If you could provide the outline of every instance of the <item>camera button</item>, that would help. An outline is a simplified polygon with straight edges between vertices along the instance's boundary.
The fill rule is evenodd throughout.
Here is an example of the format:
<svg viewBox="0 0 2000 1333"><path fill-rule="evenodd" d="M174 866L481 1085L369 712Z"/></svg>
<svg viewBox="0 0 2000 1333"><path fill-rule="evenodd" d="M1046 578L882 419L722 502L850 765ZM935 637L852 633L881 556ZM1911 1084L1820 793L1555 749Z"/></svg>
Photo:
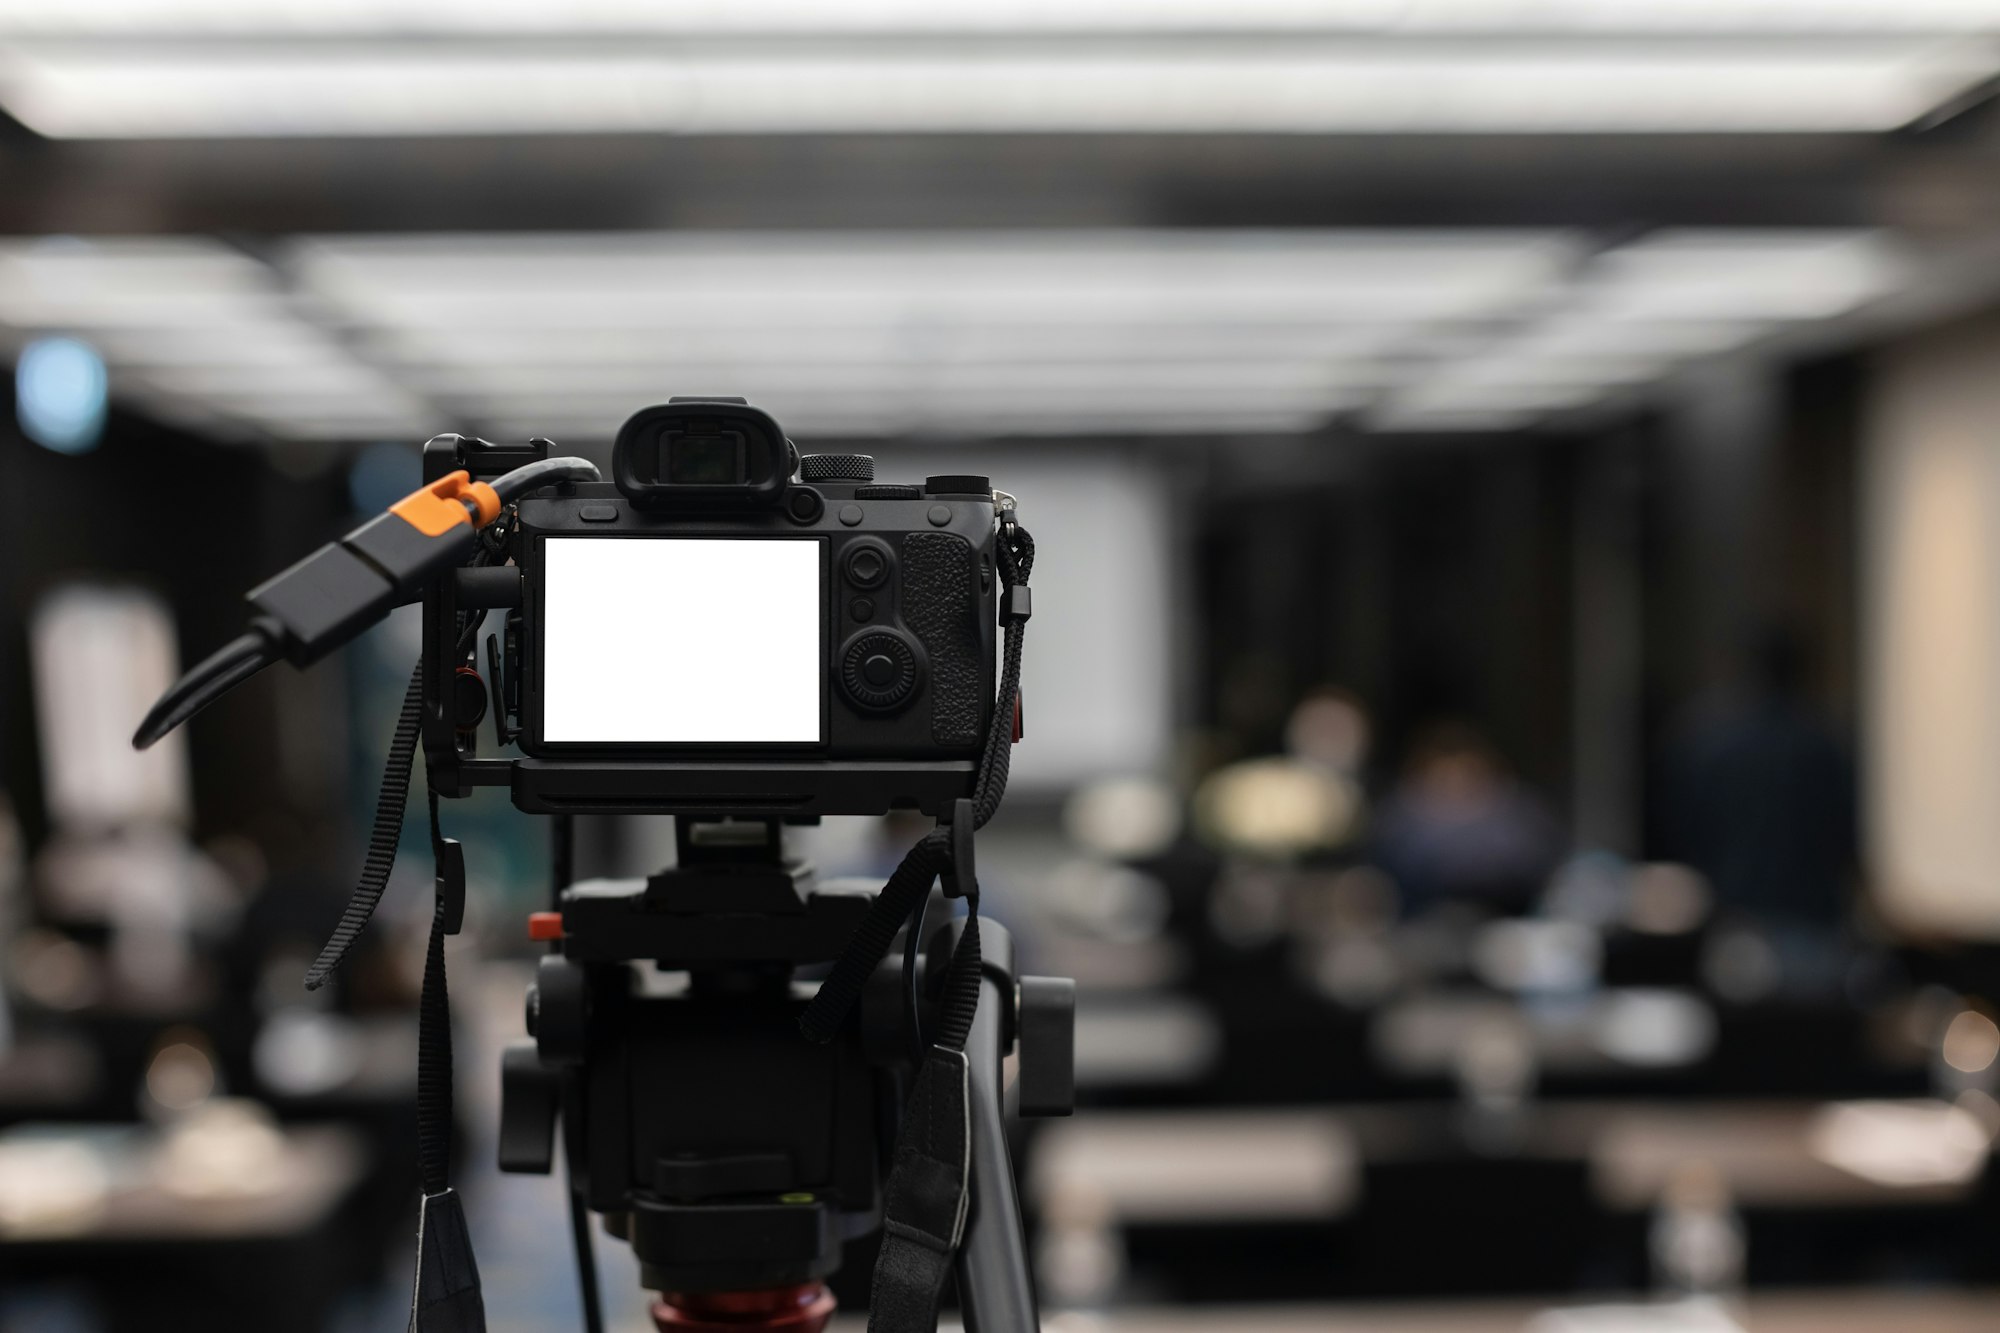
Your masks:
<svg viewBox="0 0 2000 1333"><path fill-rule="evenodd" d="M838 512L839 521L844 525L851 527L859 525L863 519L863 510L859 505L849 504L842 507Z"/></svg>
<svg viewBox="0 0 2000 1333"><path fill-rule="evenodd" d="M846 570L848 579L857 586L864 588L873 588L882 582L887 573L888 563L884 554L870 545L861 545L847 557Z"/></svg>
<svg viewBox="0 0 2000 1333"><path fill-rule="evenodd" d="M579 519L585 522L599 523L616 521L619 515L618 506L611 504L593 504L580 505L576 512Z"/></svg>
<svg viewBox="0 0 2000 1333"><path fill-rule="evenodd" d="M861 665L861 673L869 684L879 688L887 685L896 680L900 672L898 663L887 655L875 654L866 658Z"/></svg>
<svg viewBox="0 0 2000 1333"><path fill-rule="evenodd" d="M941 527L948 525L952 518L952 511L947 505L932 505L927 512L927 518L931 525Z"/></svg>
<svg viewBox="0 0 2000 1333"><path fill-rule="evenodd" d="M787 504L788 513L794 521L802 524L816 522L824 511L824 502L818 493L810 488L801 487L792 489Z"/></svg>
<svg viewBox="0 0 2000 1333"><path fill-rule="evenodd" d="M875 612L875 605L872 599L864 596L853 598L849 605L849 614L851 619L858 622L866 622L872 620Z"/></svg>

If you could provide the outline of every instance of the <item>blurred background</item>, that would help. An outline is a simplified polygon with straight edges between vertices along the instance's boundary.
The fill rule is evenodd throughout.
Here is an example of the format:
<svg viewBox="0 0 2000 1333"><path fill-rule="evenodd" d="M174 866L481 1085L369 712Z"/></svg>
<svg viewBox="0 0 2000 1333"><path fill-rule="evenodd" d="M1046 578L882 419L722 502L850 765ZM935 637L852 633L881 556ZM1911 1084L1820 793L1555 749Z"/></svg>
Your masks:
<svg viewBox="0 0 2000 1333"><path fill-rule="evenodd" d="M299 979L353 882L417 625L407 613L311 672L271 671L144 757L126 739L163 683L240 629L243 591L415 486L428 434L542 435L599 460L626 414L676 393L747 395L809 450L872 452L885 479L981 471L1015 494L1041 547L1014 787L982 846L987 909L1017 932L1030 969L1078 978L1080 1111L1016 1142L1047 1321L1066 1330L1364 1329L1406 1333L1948 1333L1994 1326L2000 1270L2000 1101L2000 13L1990 0L876 0L653 5L634 0L4 0L0 20L0 339L12 364L0 453L0 1330L399 1328L415 1197L414 1018L430 872L416 828L382 914L338 986L308 996ZM546 897L547 830L492 793L445 809L473 874L470 929L453 947L466 1188L495 1333L576 1326L558 1185L491 1171L496 1049L521 1032L525 913ZM829 821L796 837L827 874L884 872L915 833L907 822ZM667 820L580 820L585 872L643 875L672 856ZM631 1260L610 1242L598 1254L621 1329L644 1318Z"/></svg>

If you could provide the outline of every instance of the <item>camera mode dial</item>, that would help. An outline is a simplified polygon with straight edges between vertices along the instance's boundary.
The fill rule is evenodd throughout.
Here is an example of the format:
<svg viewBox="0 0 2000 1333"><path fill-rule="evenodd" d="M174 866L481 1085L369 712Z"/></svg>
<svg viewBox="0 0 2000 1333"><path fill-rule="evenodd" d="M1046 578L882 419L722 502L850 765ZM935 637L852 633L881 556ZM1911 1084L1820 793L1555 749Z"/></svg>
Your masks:
<svg viewBox="0 0 2000 1333"><path fill-rule="evenodd" d="M890 631L879 630L866 632L851 640L842 655L842 683L850 699L861 707L876 711L890 711L906 703L915 688L918 673L915 650L901 635Z"/></svg>
<svg viewBox="0 0 2000 1333"><path fill-rule="evenodd" d="M806 454L799 459L799 475L802 481L847 481L868 482L874 479L874 460L872 456L855 454Z"/></svg>

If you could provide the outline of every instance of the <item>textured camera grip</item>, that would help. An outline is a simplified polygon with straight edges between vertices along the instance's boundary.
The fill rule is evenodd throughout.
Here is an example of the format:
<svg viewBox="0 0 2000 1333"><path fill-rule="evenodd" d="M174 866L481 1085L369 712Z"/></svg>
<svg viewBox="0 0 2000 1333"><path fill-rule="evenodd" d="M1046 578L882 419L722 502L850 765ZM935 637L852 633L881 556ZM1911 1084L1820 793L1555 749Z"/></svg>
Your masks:
<svg viewBox="0 0 2000 1333"><path fill-rule="evenodd" d="M944 746L976 745L984 734L976 567L973 548L965 539L952 533L907 533L902 540L903 588L901 602L902 618L921 642L929 660L933 740Z"/></svg>

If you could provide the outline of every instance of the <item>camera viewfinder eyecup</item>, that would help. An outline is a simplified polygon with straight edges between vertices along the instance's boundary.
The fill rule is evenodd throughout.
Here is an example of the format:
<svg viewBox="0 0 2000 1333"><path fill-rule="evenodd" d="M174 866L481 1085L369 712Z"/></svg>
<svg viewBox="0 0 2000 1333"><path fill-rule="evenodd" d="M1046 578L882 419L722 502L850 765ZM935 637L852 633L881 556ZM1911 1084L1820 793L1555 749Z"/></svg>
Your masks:
<svg viewBox="0 0 2000 1333"><path fill-rule="evenodd" d="M616 486L634 505L651 510L742 510L774 508L781 503L796 463L796 452L775 419L739 398L677 398L638 411L621 426L614 443L611 469Z"/></svg>

